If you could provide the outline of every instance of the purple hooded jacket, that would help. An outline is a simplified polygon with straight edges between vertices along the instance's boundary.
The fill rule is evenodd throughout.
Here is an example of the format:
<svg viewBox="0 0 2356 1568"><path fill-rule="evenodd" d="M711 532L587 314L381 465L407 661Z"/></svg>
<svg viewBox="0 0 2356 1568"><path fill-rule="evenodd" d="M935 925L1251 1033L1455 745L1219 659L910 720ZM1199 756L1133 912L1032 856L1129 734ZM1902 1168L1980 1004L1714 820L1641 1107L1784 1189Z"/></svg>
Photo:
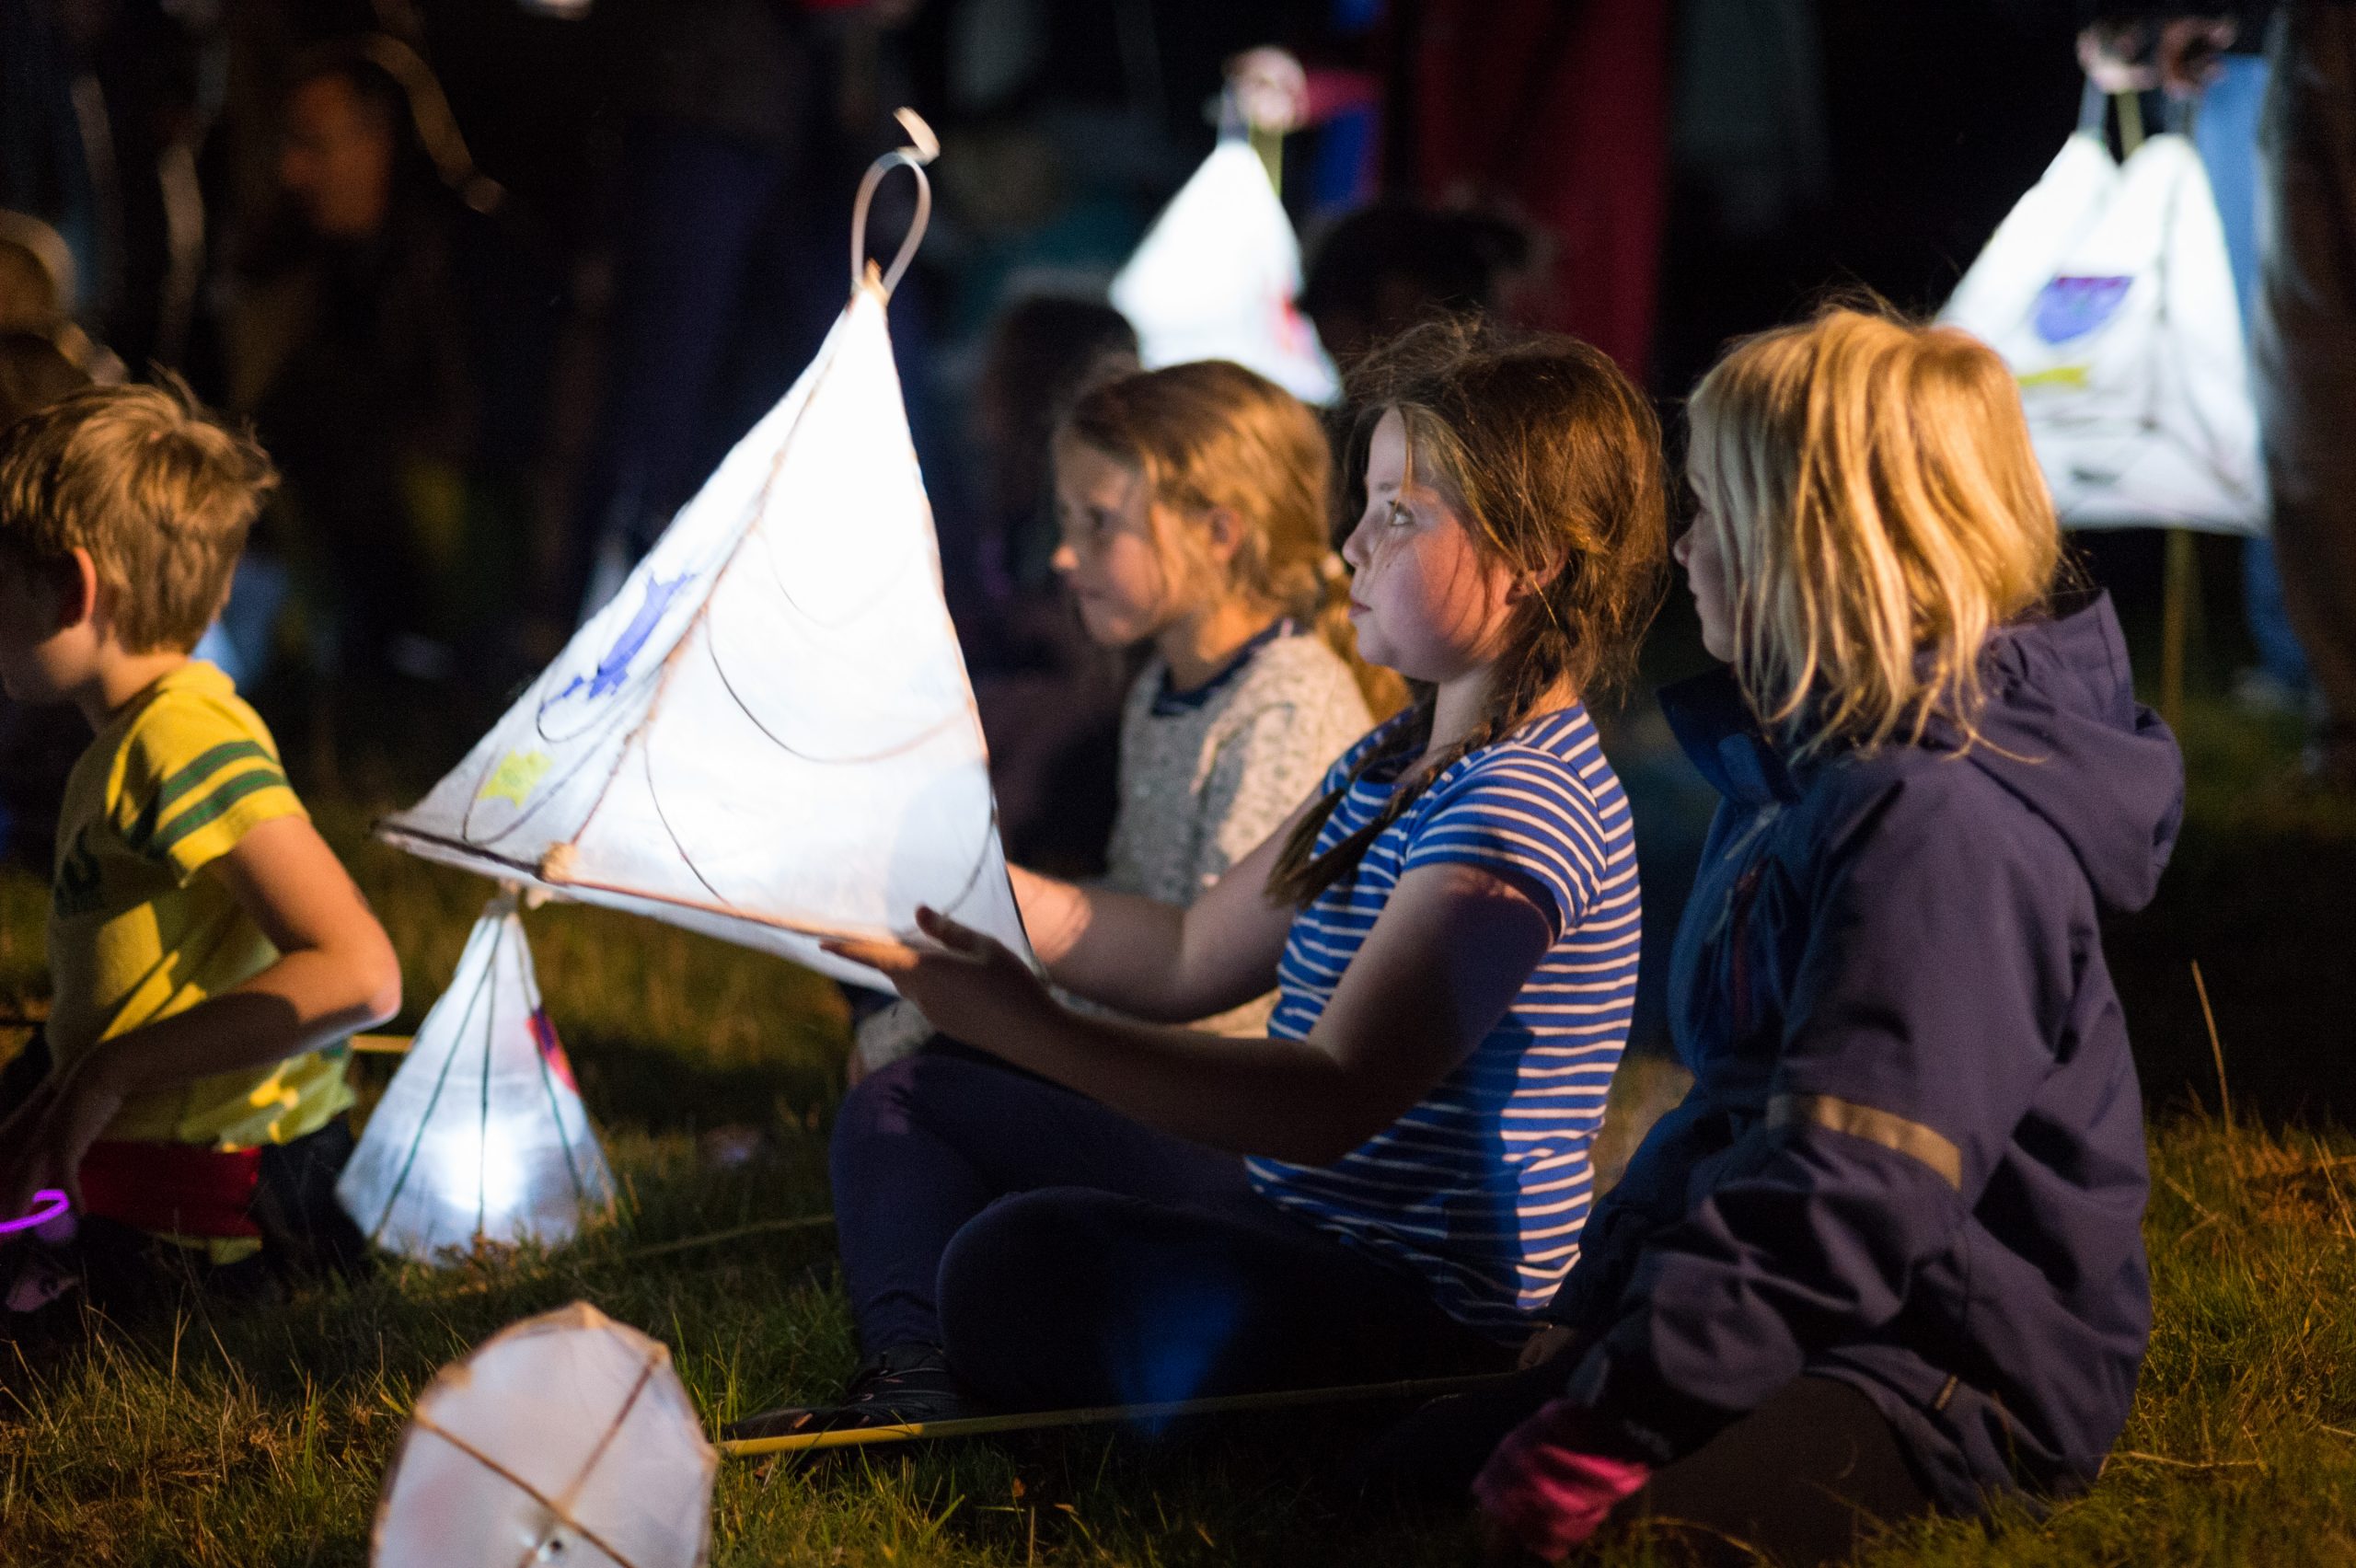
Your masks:
<svg viewBox="0 0 2356 1568"><path fill-rule="evenodd" d="M2127 1418L2151 1324L2150 1286L2139 1226L2148 1190L2139 1087L2100 940L2100 917L2151 900L2181 819L2182 762L2170 732L2133 698L2123 640L2107 596L2073 613L1999 631L1987 652L1981 743L1963 751L1953 730L1789 769L1756 728L1724 670L1663 692L1673 729L1723 797L1674 951L1670 1009L1676 1048L1697 1079L1688 1099L1657 1125L1587 1225L1579 1261L1550 1312L1588 1343L1566 1389L1657 1463L1683 1455L1802 1373L1848 1381L1877 1402L1931 1493L1956 1512L1977 1512L1991 1493L2057 1493L2090 1483Z"/></svg>

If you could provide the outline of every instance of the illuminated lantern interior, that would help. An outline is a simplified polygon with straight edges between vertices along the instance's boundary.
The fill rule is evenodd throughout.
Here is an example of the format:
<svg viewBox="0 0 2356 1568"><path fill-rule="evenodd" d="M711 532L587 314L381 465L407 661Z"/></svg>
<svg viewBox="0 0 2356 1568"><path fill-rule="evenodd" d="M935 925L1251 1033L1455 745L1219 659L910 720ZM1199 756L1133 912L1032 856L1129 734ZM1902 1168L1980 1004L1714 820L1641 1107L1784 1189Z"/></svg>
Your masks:
<svg viewBox="0 0 2356 1568"><path fill-rule="evenodd" d="M470 934L449 988L429 1012L337 1185L338 1198L375 1245L428 1262L483 1242L560 1245L613 1205L613 1182L572 1078L569 1063L542 1007L527 944L513 895L493 899Z"/></svg>

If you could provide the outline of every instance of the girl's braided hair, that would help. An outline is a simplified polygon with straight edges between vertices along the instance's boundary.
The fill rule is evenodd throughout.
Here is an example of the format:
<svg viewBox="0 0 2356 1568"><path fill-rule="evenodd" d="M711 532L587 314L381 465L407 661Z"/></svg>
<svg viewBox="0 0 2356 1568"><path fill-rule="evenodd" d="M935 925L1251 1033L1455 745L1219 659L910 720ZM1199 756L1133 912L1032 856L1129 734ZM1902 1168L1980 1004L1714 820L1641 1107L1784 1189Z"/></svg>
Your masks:
<svg viewBox="0 0 2356 1568"><path fill-rule="evenodd" d="M1522 725L1564 686L1586 699L1632 674L1639 641L1658 604L1667 541L1667 491L1658 421L1648 400L1605 353L1565 337L1510 335L1472 319L1447 319L1414 328L1359 362L1347 390L1355 415L1347 445L1342 502L1348 519L1363 513L1371 435L1384 415L1397 410L1406 429L1409 478L1438 490L1467 531L1478 554L1530 590L1514 604L1479 724L1395 790L1373 820L1319 855L1318 836L1348 790L1375 768L1418 755L1430 743L1434 691L1418 684L1411 709L1292 832L1268 881L1269 897L1301 908L1353 871L1368 847L1447 767Z"/></svg>

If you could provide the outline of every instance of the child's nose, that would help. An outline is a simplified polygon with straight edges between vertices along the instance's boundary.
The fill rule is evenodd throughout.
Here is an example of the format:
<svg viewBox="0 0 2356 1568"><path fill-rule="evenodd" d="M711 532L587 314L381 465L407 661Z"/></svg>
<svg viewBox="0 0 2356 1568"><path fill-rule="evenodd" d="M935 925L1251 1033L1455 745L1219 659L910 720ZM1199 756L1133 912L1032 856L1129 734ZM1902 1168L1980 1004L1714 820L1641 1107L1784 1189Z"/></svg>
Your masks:
<svg viewBox="0 0 2356 1568"><path fill-rule="evenodd" d="M1059 573L1068 574L1076 570L1078 565L1077 552L1069 543L1059 543L1052 553L1050 559L1050 569Z"/></svg>

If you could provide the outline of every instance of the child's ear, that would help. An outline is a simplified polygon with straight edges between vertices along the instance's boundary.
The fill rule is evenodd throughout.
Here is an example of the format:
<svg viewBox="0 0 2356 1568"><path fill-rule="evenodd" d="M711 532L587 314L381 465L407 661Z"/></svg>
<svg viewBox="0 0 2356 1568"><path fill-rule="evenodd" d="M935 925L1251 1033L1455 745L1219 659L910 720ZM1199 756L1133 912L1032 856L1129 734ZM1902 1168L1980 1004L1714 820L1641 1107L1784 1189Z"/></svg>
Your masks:
<svg viewBox="0 0 2356 1568"><path fill-rule="evenodd" d="M96 617L98 609L99 578L93 558L86 548L75 547L67 558L58 562L51 576L55 617L54 629L62 632Z"/></svg>
<svg viewBox="0 0 2356 1568"><path fill-rule="evenodd" d="M1566 564L1563 559L1542 564L1515 575L1507 590L1508 602L1513 602L1547 592L1562 573Z"/></svg>
<svg viewBox="0 0 2356 1568"><path fill-rule="evenodd" d="M1243 539L1244 523L1232 509L1221 506L1212 508L1205 514L1205 521L1215 555L1222 561L1232 559Z"/></svg>
<svg viewBox="0 0 2356 1568"><path fill-rule="evenodd" d="M96 564L86 548L77 548L62 557L25 560L17 569L47 621L43 636L67 631L94 618L98 609L98 582Z"/></svg>

